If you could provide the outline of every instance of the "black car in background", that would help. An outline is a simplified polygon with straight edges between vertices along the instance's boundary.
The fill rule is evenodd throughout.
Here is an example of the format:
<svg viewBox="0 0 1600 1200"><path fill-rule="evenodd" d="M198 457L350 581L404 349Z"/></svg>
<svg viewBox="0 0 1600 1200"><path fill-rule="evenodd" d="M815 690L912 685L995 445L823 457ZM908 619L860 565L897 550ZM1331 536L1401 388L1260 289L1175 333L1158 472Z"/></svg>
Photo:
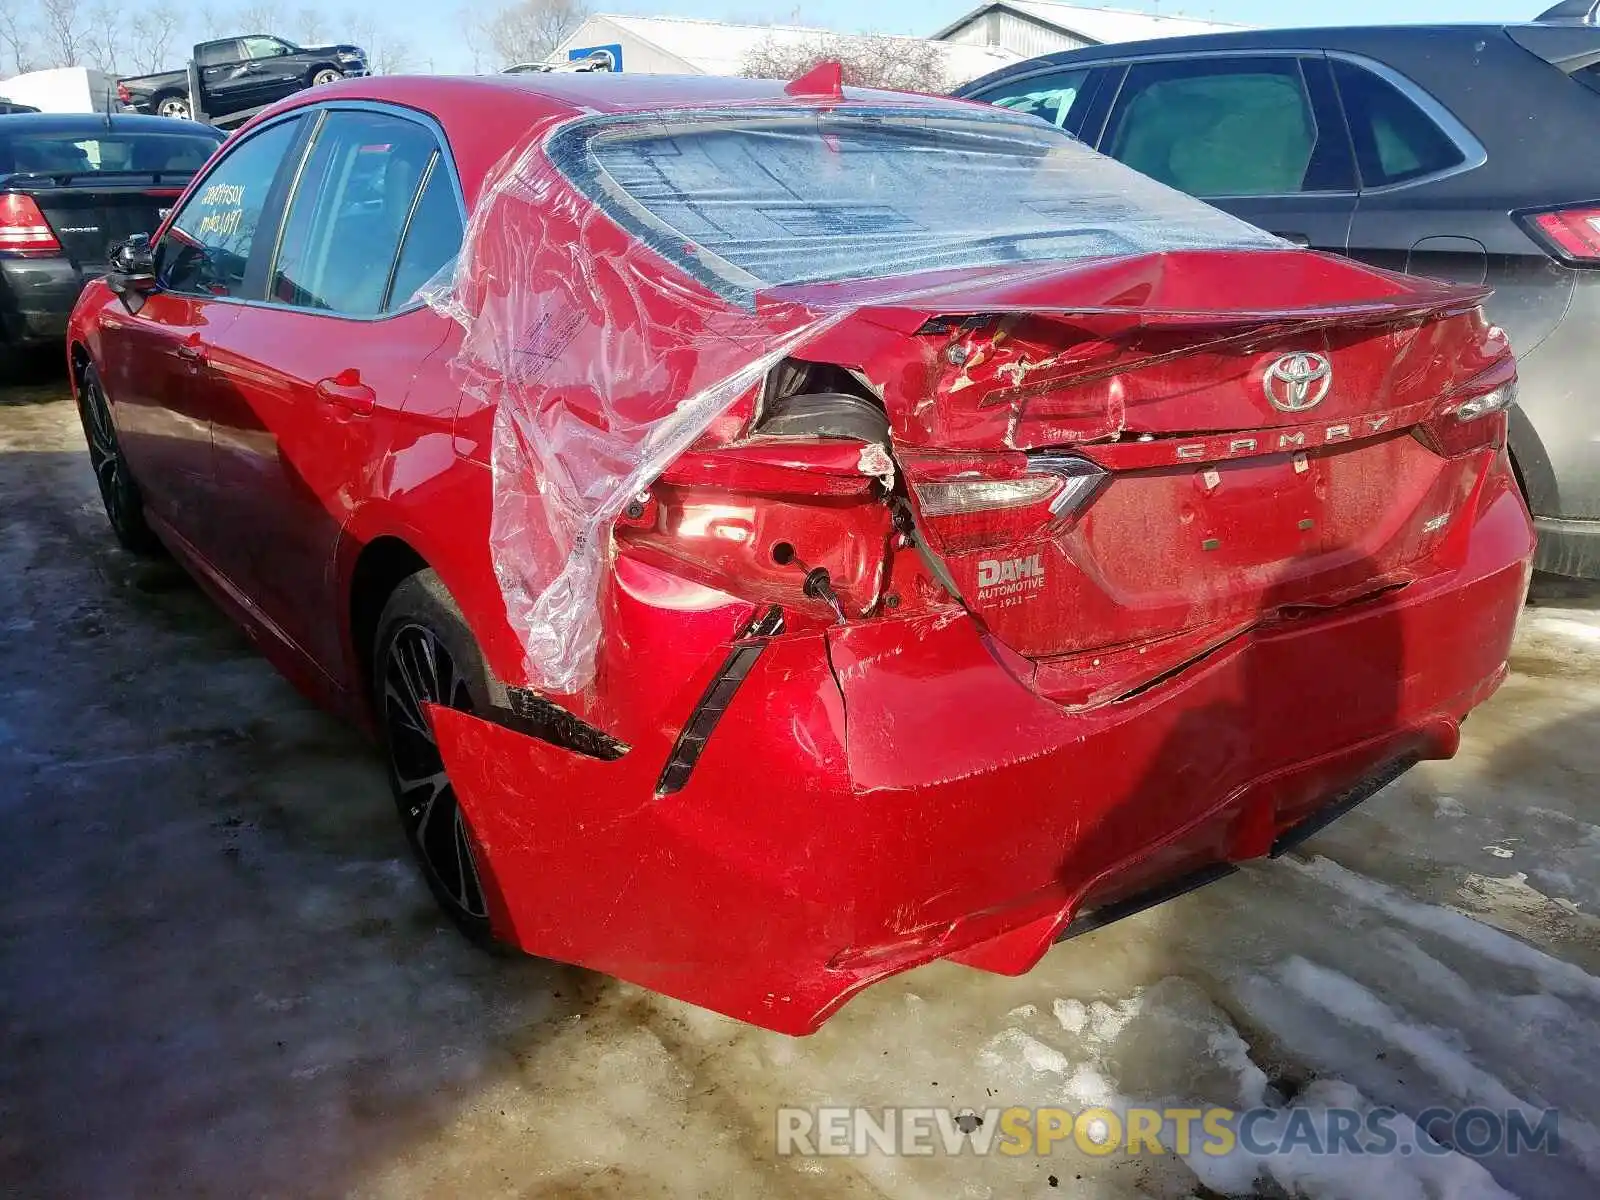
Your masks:
<svg viewBox="0 0 1600 1200"><path fill-rule="evenodd" d="M349 43L305 48L275 35L255 34L211 40L194 45L192 60L197 72L201 113L192 112L188 68L143 76L127 77L118 80L118 97L132 111L185 119L201 116L216 121L249 113L309 87L368 74L367 52Z"/></svg>
<svg viewBox="0 0 1600 1200"><path fill-rule="evenodd" d="M153 233L166 212L222 140L222 133L202 124L146 116L90 114L0 114L0 357L20 347L61 339L76 298L87 280L104 273L110 247L136 233Z"/></svg>
<svg viewBox="0 0 1600 1200"><path fill-rule="evenodd" d="M1519 356L1520 402L1511 415L1511 453L1540 532L1539 568L1562 574L1600 578L1600 157L1593 149L1600 128L1600 30L1588 24L1591 4L1574 2L1528 24L1257 30L1093 47L1019 63L966 85L957 94L1038 115L1149 176L1203 199L1290 241L1397 270L1494 287L1488 315L1507 331Z"/></svg>

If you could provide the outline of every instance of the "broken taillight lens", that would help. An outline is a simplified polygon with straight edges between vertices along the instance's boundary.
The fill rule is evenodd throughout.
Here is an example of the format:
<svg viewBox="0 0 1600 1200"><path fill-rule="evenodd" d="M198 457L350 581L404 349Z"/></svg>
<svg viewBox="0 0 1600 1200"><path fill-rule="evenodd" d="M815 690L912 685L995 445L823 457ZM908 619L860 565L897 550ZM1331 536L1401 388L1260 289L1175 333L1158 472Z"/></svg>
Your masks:
<svg viewBox="0 0 1600 1200"><path fill-rule="evenodd" d="M1415 432L1418 440L1443 457L1456 457L1503 443L1506 437L1506 412L1516 400L1518 387L1514 378L1488 390L1473 390L1451 403L1436 417L1418 426Z"/></svg>
<svg viewBox="0 0 1600 1200"><path fill-rule="evenodd" d="M1076 455L1029 455L1020 474L994 477L977 468L941 478L915 477L912 483L921 513L937 543L945 550L962 551L1006 543L1036 534L1047 527L1064 528L1082 512L1107 480L1107 473L1094 462Z"/></svg>

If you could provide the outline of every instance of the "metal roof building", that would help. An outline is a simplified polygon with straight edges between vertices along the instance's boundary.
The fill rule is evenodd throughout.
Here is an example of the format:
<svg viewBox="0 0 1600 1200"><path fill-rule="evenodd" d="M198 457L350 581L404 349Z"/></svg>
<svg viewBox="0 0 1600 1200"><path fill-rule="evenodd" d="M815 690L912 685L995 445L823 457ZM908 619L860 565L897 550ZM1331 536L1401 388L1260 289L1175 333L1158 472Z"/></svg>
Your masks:
<svg viewBox="0 0 1600 1200"><path fill-rule="evenodd" d="M700 19L608 14L590 16L560 44L548 61L556 63L583 58L597 49L609 52L617 69L626 73L739 75L749 54L768 41L808 43L822 37L849 36L814 27L742 24ZM946 81L951 88L1016 61L1019 55L997 47L958 41L947 41L943 53ZM906 43L925 43L927 39L904 37Z"/></svg>
<svg viewBox="0 0 1600 1200"><path fill-rule="evenodd" d="M1092 45L1219 32L1241 27L1185 17L1072 5L1051 0L998 0L983 4L934 35L935 39L955 44L1000 50L1020 59Z"/></svg>

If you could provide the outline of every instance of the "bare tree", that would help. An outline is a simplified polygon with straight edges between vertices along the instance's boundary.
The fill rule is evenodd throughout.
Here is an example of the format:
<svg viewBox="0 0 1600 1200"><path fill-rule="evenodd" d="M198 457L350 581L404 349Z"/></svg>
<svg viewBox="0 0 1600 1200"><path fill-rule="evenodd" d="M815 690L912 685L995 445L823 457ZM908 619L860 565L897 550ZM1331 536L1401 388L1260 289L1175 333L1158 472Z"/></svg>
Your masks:
<svg viewBox="0 0 1600 1200"><path fill-rule="evenodd" d="M86 12L83 52L90 66L99 71L113 75L117 74L116 58L125 48L125 9L113 0L93 0Z"/></svg>
<svg viewBox="0 0 1600 1200"><path fill-rule="evenodd" d="M490 47L502 66L544 60L589 14L589 7L580 0L517 0L489 17L485 24L485 34Z"/></svg>
<svg viewBox="0 0 1600 1200"><path fill-rule="evenodd" d="M275 33L284 28L286 23L282 5L275 0L253 0L250 4L239 9L233 20L233 32L240 34L264 34Z"/></svg>
<svg viewBox="0 0 1600 1200"><path fill-rule="evenodd" d="M473 10L470 5L463 5L456 13L472 62L472 73L477 74L482 73L484 51L487 40L487 31L482 17Z"/></svg>
<svg viewBox="0 0 1600 1200"><path fill-rule="evenodd" d="M348 13L341 22L341 26L347 30L352 41L366 51L370 70L374 75L406 73L414 68L414 54L410 44L404 37L384 33L373 20L363 15Z"/></svg>
<svg viewBox="0 0 1600 1200"><path fill-rule="evenodd" d="M199 5L199 27L202 39L209 40L225 37L232 33L238 33L238 21L236 15L221 3L212 2Z"/></svg>
<svg viewBox="0 0 1600 1200"><path fill-rule="evenodd" d="M917 38L874 35L843 35L821 32L798 40L770 35L752 49L742 63L741 73L752 78L796 79L824 61L839 61L843 68L844 80L847 85L906 91L942 93L949 89L942 43Z"/></svg>
<svg viewBox="0 0 1600 1200"><path fill-rule="evenodd" d="M154 3L141 6L131 20L129 32L128 48L136 73L147 74L166 69L170 60L174 40L182 23L181 15L171 0L158 0Z"/></svg>
<svg viewBox="0 0 1600 1200"><path fill-rule="evenodd" d="M303 7L298 12L296 20L297 34L304 44L314 46L324 44L327 38L327 32L322 11L315 7Z"/></svg>
<svg viewBox="0 0 1600 1200"><path fill-rule="evenodd" d="M408 40L397 35L381 35L368 50L370 57L369 67L374 75L403 74L414 70L415 60L412 48Z"/></svg>
<svg viewBox="0 0 1600 1200"><path fill-rule="evenodd" d="M42 29L45 59L52 66L78 66L90 41L80 0L41 0Z"/></svg>
<svg viewBox="0 0 1600 1200"><path fill-rule="evenodd" d="M11 72L19 74L34 69L34 32L26 14L26 0L0 0L0 50L10 62Z"/></svg>

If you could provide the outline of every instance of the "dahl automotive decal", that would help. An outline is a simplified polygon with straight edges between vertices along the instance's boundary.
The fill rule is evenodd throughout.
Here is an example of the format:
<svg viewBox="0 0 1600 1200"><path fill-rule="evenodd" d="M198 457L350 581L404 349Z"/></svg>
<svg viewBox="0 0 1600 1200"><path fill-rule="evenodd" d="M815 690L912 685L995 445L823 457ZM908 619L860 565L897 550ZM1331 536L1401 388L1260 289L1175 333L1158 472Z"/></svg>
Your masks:
<svg viewBox="0 0 1600 1200"><path fill-rule="evenodd" d="M1043 589L1045 582L1045 571L1041 553L1029 556L1007 559L981 560L978 565L978 587L977 602L985 604L997 601L1016 602L1032 593Z"/></svg>

